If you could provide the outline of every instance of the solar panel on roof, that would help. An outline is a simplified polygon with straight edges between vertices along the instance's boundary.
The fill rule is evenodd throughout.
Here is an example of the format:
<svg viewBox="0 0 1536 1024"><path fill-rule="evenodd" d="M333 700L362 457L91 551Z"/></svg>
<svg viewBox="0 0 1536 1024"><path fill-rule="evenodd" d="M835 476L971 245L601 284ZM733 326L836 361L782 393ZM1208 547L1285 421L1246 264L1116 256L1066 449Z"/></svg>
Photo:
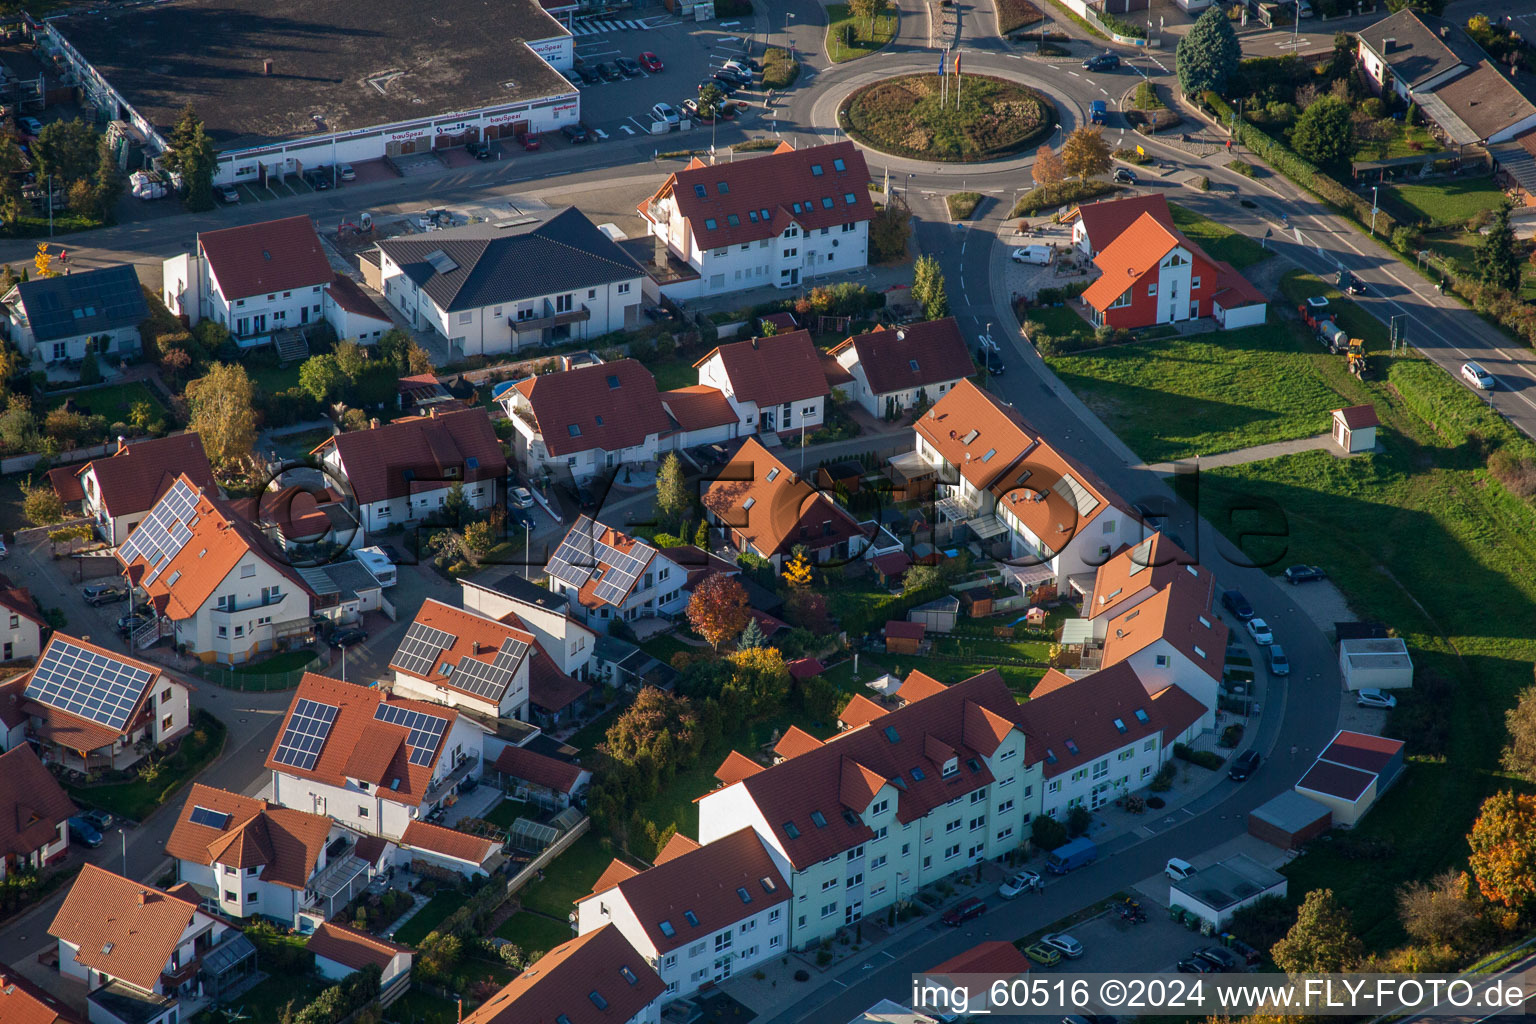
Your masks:
<svg viewBox="0 0 1536 1024"><path fill-rule="evenodd" d="M200 806L194 806L189 819L192 824L200 825L222 830L227 826L231 817L229 813L217 811Z"/></svg>
<svg viewBox="0 0 1536 1024"><path fill-rule="evenodd" d="M25 692L26 697L119 731L123 729L155 673L149 670L82 647L56 636L35 669Z"/></svg>
<svg viewBox="0 0 1536 1024"><path fill-rule="evenodd" d="M517 666L521 662L529 647L527 643L515 637L506 637L494 659L488 663L471 657L461 658L457 666L457 674L452 685L486 698L499 701L512 679Z"/></svg>
<svg viewBox="0 0 1536 1024"><path fill-rule="evenodd" d="M448 723L446 719L382 702L375 711L375 719L388 724L403 726L409 730L407 744L410 748L409 763L419 766L427 766L432 763Z"/></svg>
<svg viewBox="0 0 1536 1024"><path fill-rule="evenodd" d="M594 538L599 529L590 517L580 516L562 541L546 566L546 573L578 589L587 582L596 566L594 556Z"/></svg>
<svg viewBox="0 0 1536 1024"><path fill-rule="evenodd" d="M178 479L154 507L149 516L133 530L118 552L126 565L141 559L149 571L142 582L147 586L152 583L193 536L192 528L195 524L198 495L185 481Z"/></svg>
<svg viewBox="0 0 1536 1024"><path fill-rule="evenodd" d="M297 701L273 758L275 762L305 771L312 770L320 754L338 711L338 707L307 699Z"/></svg>
<svg viewBox="0 0 1536 1024"><path fill-rule="evenodd" d="M633 587L640 574L656 553L656 549L642 543L636 543L630 551L622 552L608 543L597 541L595 557L598 562L608 568L593 594L599 599L618 606Z"/></svg>
<svg viewBox="0 0 1536 1024"><path fill-rule="evenodd" d="M390 663L405 672L425 678L429 676L439 654L456 643L457 638L454 634L417 622L412 622Z"/></svg>

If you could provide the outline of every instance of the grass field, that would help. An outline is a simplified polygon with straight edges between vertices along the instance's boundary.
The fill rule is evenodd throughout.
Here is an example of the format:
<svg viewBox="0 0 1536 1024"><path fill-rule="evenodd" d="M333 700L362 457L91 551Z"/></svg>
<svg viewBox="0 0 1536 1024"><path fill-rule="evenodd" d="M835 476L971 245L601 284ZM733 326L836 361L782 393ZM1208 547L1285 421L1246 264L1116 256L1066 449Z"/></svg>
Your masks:
<svg viewBox="0 0 1536 1024"><path fill-rule="evenodd" d="M1047 334L1057 337L1067 337L1076 335L1089 336L1094 333L1094 328L1071 308L1064 306L1038 307L1027 310L1026 320L1039 324Z"/></svg>
<svg viewBox="0 0 1536 1024"><path fill-rule="evenodd" d="M1381 204L1400 219L1422 220L1436 226L1464 223L1480 211L1496 209L1503 201L1504 195L1489 175L1454 179L1430 184L1398 184L1381 194Z"/></svg>
<svg viewBox="0 0 1536 1024"><path fill-rule="evenodd" d="M937 74L927 73L885 78L857 89L843 101L838 120L850 135L881 151L895 155L949 162L986 160L1024 150L1052 131L1056 110L1050 98L1016 82L977 74L966 76L958 100L952 94L945 101Z"/></svg>
<svg viewBox="0 0 1536 1024"><path fill-rule="evenodd" d="M1338 290L1331 282L1327 282L1314 275L1290 270L1281 278L1281 290L1286 299L1288 309L1295 309L1309 297L1321 295L1330 301L1325 313L1351 336L1363 339L1366 343L1368 352L1377 352L1389 347L1389 333L1387 327Z"/></svg>
<svg viewBox="0 0 1536 1024"><path fill-rule="evenodd" d="M829 22L826 34L827 52L833 63L844 63L880 50L894 38L898 18L892 12L873 19L873 27L868 20L851 16L848 4L829 4L826 11ZM852 39L849 43L850 28Z"/></svg>
<svg viewBox="0 0 1536 1024"><path fill-rule="evenodd" d="M554 859L545 870L544 878L530 882L517 894L525 911L533 911L563 921L574 907L575 900L588 894L599 877L615 857L615 853L605 845L595 832L589 831Z"/></svg>
<svg viewBox="0 0 1536 1024"><path fill-rule="evenodd" d="M1312 888L1331 886L1352 910L1358 934L1375 950L1402 941L1393 898L1399 885L1466 860L1466 836L1480 800L1504 783L1496 776L1504 710L1529 680L1536 644L1529 626L1536 597L1536 510L1488 477L1481 451L1492 444L1530 454L1532 446L1441 370L1415 357L1378 357L1386 380L1357 386L1374 402L1383 422L1382 453L1341 461L1319 451L1246 466L1203 472L1199 497L1203 515L1233 532L1252 529L1251 519L1229 520L1227 511L1268 498L1285 512L1284 560L1323 564L1361 617L1387 623L1412 647L1419 680L1431 672L1448 679L1454 698L1424 709L1426 716L1446 715L1447 747L1442 757L1409 747L1409 772L1354 831L1356 836L1383 840L1392 854L1365 867L1323 843L1287 867L1293 901ZM1280 557L1283 553L1250 540L1243 548L1259 561ZM1410 693L1396 715L1413 710Z"/></svg>
<svg viewBox="0 0 1536 1024"><path fill-rule="evenodd" d="M972 192L959 192L946 196L946 203L950 217L952 221L961 221L971 219L982 199L981 193Z"/></svg>
<svg viewBox="0 0 1536 1024"><path fill-rule="evenodd" d="M1303 437L1327 430L1329 410L1340 406L1340 389L1350 380L1343 358L1326 354L1299 322L1283 321L1261 326L1186 338L1179 337L1047 359L1050 366L1144 461L1155 462L1230 451L1264 443Z"/></svg>
<svg viewBox="0 0 1536 1024"><path fill-rule="evenodd" d="M535 954L547 952L572 938L573 934L569 925L565 920L557 920L539 914L523 911L511 916L496 929L495 935L509 940L520 946L531 959Z"/></svg>
<svg viewBox="0 0 1536 1024"><path fill-rule="evenodd" d="M682 359L672 359L665 362L657 363L649 367L655 377L657 389L663 391L696 385L699 383L698 376L699 371L695 369L690 361Z"/></svg>
<svg viewBox="0 0 1536 1024"><path fill-rule="evenodd" d="M396 931L392 940L400 944L415 946L445 919L464 904L466 898L462 893L450 890L440 892L433 896L425 906Z"/></svg>
<svg viewBox="0 0 1536 1024"><path fill-rule="evenodd" d="M509 799L503 799L485 815L483 819L505 828L509 828L518 817L524 816L529 806L526 802Z"/></svg>
<svg viewBox="0 0 1536 1024"><path fill-rule="evenodd" d="M1241 270L1270 258L1272 253L1254 240L1182 206L1169 204L1175 225L1186 235L1215 259L1227 262Z"/></svg>
<svg viewBox="0 0 1536 1024"><path fill-rule="evenodd" d="M72 400L78 410L88 415L99 415L105 418L108 424L119 422L129 422L132 407L139 402L148 402L153 408L157 416L164 416L165 410L163 405L145 383L135 381L126 384L105 386L87 391L58 396L49 400L48 405L49 410L59 407Z"/></svg>

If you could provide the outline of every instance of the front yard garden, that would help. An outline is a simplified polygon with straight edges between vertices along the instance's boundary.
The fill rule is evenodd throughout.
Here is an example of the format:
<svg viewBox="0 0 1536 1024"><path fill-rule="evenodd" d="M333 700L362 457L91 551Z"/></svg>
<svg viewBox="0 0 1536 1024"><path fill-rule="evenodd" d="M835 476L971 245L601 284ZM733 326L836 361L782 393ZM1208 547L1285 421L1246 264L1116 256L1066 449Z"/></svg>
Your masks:
<svg viewBox="0 0 1536 1024"><path fill-rule="evenodd" d="M1169 204L1175 226L1214 259L1227 262L1240 271L1270 258L1273 254L1260 243L1192 210L1176 204Z"/></svg>
<svg viewBox="0 0 1536 1024"><path fill-rule="evenodd" d="M64 787L79 806L104 809L119 817L139 823L172 796L179 788L206 768L222 751L226 735L225 725L206 711L198 710L193 713L192 728L173 749L164 754L152 751L140 763L133 777L120 781L74 783L65 780Z"/></svg>
<svg viewBox="0 0 1536 1024"><path fill-rule="evenodd" d="M394 934L393 941L406 945L417 945L452 913L464 905L467 899L466 894L455 889L444 888L436 893L419 911L408 919Z"/></svg>

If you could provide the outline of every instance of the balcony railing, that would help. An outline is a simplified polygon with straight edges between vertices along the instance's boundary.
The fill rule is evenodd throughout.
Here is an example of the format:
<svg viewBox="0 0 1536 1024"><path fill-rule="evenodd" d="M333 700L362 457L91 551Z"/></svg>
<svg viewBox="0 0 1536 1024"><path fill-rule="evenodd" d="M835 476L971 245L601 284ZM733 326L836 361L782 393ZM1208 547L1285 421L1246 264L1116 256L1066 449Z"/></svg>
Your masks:
<svg viewBox="0 0 1536 1024"><path fill-rule="evenodd" d="M454 786L469 776L478 765L480 759L478 755L471 754L450 772L429 786L426 795L426 802L434 802L439 799Z"/></svg>

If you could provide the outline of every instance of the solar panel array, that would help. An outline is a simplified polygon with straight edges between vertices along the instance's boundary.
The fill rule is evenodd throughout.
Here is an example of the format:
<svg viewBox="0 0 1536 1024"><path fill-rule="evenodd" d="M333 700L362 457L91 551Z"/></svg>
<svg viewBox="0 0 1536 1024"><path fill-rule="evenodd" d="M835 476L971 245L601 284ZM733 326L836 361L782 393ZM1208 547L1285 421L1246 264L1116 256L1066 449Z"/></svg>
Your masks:
<svg viewBox="0 0 1536 1024"><path fill-rule="evenodd" d="M429 766L434 759L448 723L445 719L382 702L376 709L375 719L389 724L403 726L409 729L407 743L410 748L409 763L419 766Z"/></svg>
<svg viewBox="0 0 1536 1024"><path fill-rule="evenodd" d="M607 568L594 591L594 597L616 606L621 604L657 551L648 545L636 542L629 552L622 552L611 545L598 541L596 545L598 561Z"/></svg>
<svg viewBox="0 0 1536 1024"><path fill-rule="evenodd" d="M307 699L300 699L296 704L273 759L278 763L306 771L312 770L323 747L338 711L338 707Z"/></svg>
<svg viewBox="0 0 1536 1024"><path fill-rule="evenodd" d="M229 824L231 814L214 810L200 806L194 806L189 820L192 824L205 826L222 830Z"/></svg>
<svg viewBox="0 0 1536 1024"><path fill-rule="evenodd" d="M578 589L586 583L595 568L594 553L594 536L600 531L590 517L584 515L579 517L556 550L546 567L546 573Z"/></svg>
<svg viewBox="0 0 1536 1024"><path fill-rule="evenodd" d="M479 696L499 701L529 646L526 642L509 636L503 642L495 658L490 663L465 656L459 661L453 680L455 686Z"/></svg>
<svg viewBox="0 0 1536 1024"><path fill-rule="evenodd" d="M147 586L153 582L193 536L198 498L196 491L179 478L155 506L150 515L135 528L118 552L125 564L130 564L142 557L148 570L140 585Z"/></svg>
<svg viewBox="0 0 1536 1024"><path fill-rule="evenodd" d="M56 637L50 644L36 668L25 692L27 698L114 729L122 730L154 675L152 671L93 651Z"/></svg>
<svg viewBox="0 0 1536 1024"><path fill-rule="evenodd" d="M413 621L390 663L406 672L424 678L430 677L439 654L456 643L457 638L454 634L417 622Z"/></svg>

